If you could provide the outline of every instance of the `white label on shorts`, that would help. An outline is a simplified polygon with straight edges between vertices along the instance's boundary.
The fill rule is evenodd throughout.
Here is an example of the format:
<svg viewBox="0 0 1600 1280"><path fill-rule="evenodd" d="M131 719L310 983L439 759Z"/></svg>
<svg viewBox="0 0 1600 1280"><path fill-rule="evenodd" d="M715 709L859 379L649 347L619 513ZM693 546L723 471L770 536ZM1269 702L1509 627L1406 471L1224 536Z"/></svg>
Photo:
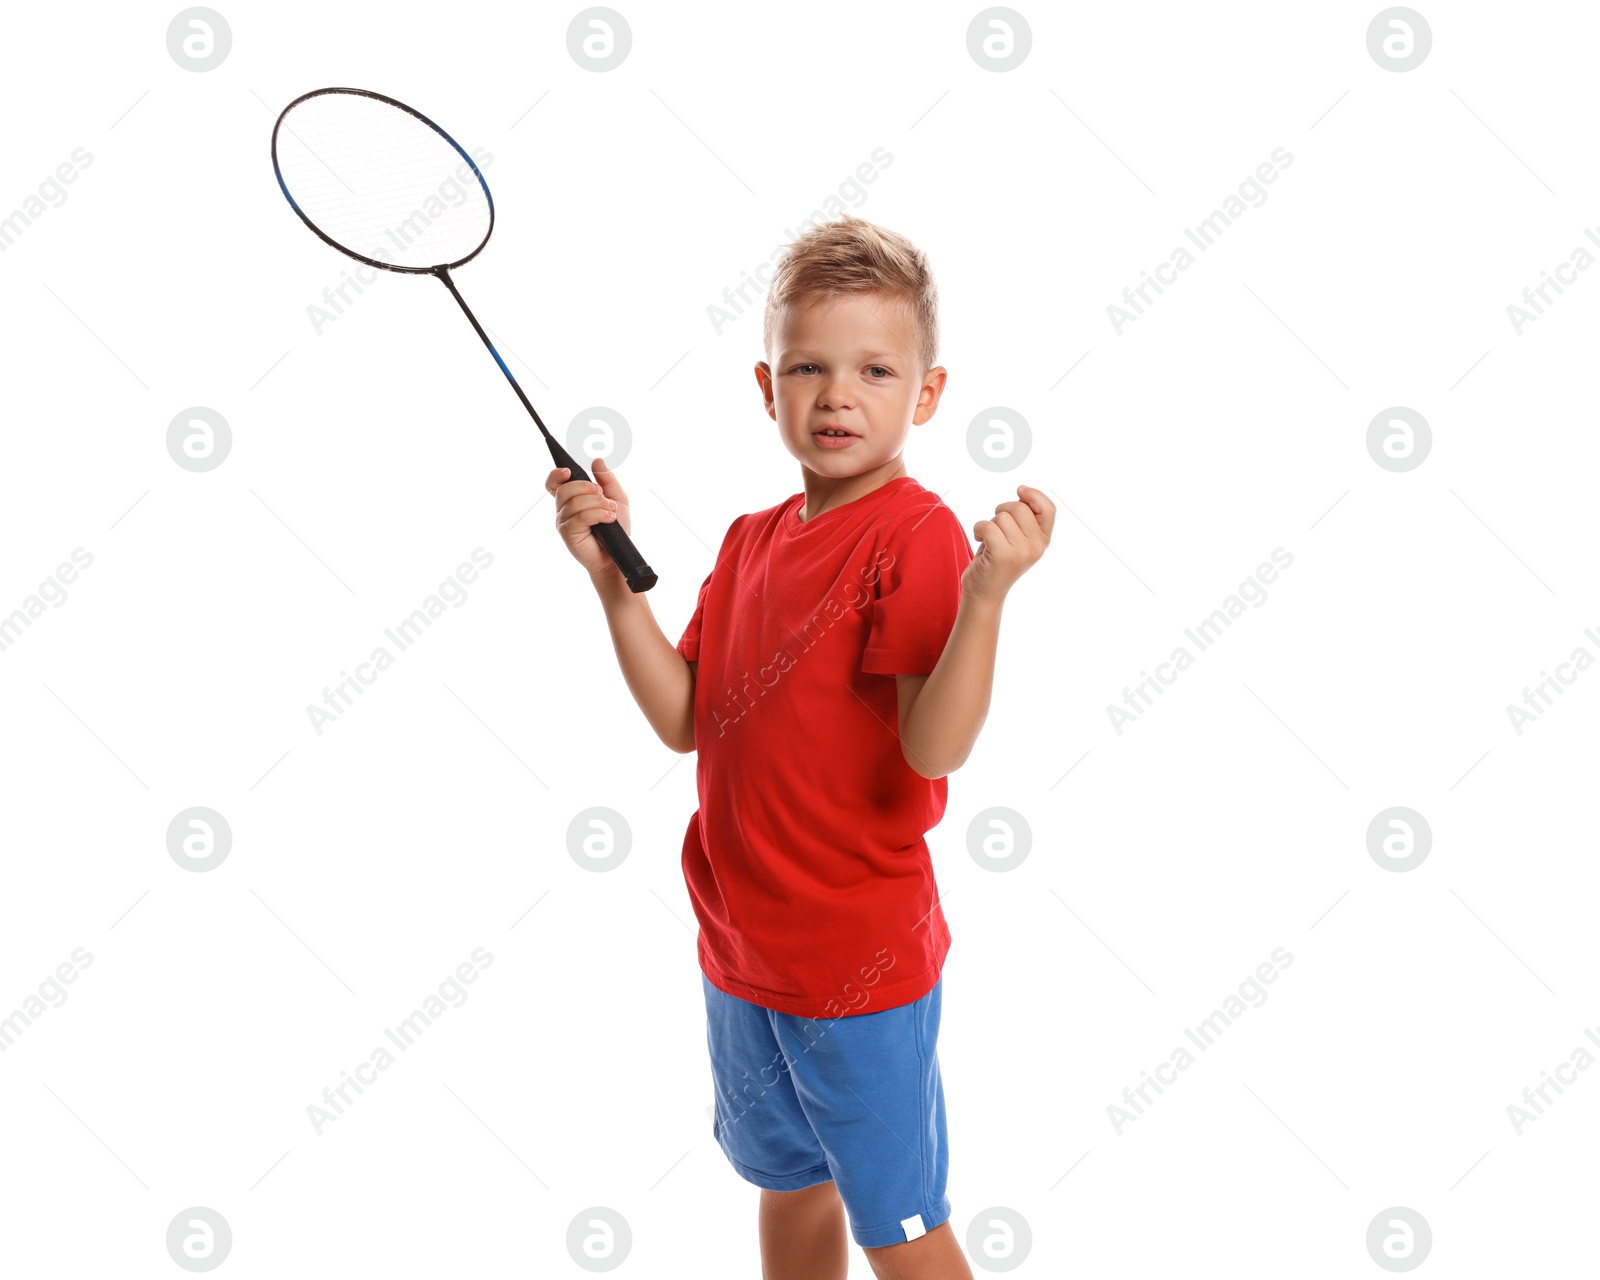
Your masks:
<svg viewBox="0 0 1600 1280"><path fill-rule="evenodd" d="M902 1220L901 1225L905 1233L907 1241L913 1240L925 1234L925 1229L920 1214Z"/></svg>

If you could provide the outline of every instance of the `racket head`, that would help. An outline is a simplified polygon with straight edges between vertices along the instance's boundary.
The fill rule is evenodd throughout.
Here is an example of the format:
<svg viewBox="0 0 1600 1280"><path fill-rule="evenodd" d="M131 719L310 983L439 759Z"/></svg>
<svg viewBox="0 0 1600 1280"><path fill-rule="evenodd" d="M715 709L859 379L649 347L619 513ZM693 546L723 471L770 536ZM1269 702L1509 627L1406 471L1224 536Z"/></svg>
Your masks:
<svg viewBox="0 0 1600 1280"><path fill-rule="evenodd" d="M414 275L459 267L478 255L488 240L494 225L494 201L481 171L467 151L436 123L405 103L374 91L331 86L305 93L284 107L273 127L271 149L274 170L281 191L294 211L318 237L347 256L381 269Z"/></svg>

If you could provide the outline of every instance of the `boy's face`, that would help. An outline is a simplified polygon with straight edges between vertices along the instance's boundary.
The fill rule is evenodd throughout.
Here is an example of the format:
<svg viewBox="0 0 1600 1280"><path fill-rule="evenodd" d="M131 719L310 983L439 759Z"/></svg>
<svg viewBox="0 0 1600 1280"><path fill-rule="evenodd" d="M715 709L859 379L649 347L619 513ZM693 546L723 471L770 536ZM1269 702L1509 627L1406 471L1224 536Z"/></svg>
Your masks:
<svg viewBox="0 0 1600 1280"><path fill-rule="evenodd" d="M846 479L898 461L910 429L932 417L945 384L946 370L938 365L923 375L918 354L918 331L909 304L902 298L877 294L856 294L819 299L785 313L774 331L774 363L760 362L754 367L768 414L776 420L784 446L810 471L829 479ZM839 427L851 433L849 438L833 444L820 434L825 427Z"/></svg>

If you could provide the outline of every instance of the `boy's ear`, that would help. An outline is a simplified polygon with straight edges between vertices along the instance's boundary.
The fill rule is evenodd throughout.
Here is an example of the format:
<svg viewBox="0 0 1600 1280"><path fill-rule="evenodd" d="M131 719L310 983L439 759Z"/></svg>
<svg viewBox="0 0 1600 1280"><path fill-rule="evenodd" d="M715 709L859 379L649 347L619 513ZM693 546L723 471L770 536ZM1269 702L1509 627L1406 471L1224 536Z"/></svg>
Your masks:
<svg viewBox="0 0 1600 1280"><path fill-rule="evenodd" d="M934 415L946 384L948 370L942 366L935 366L925 375L913 417L913 425L919 425L927 421Z"/></svg>
<svg viewBox="0 0 1600 1280"><path fill-rule="evenodd" d="M754 367L754 374L762 390L766 412L776 421L774 393L770 365L765 361L759 361Z"/></svg>

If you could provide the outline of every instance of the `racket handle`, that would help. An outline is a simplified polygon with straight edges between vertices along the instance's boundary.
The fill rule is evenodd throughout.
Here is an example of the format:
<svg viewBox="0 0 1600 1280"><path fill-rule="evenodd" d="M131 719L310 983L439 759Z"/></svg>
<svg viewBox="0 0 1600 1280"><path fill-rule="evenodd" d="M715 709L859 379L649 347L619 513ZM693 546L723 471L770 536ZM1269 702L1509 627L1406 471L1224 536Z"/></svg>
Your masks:
<svg viewBox="0 0 1600 1280"><path fill-rule="evenodd" d="M600 522L590 527L618 567L632 592L639 593L650 590L659 579L644 559L620 524ZM578 478L595 484L587 471L554 439L547 435L546 440L557 466L566 468L570 471L569 480Z"/></svg>
<svg viewBox="0 0 1600 1280"><path fill-rule="evenodd" d="M622 573L631 591L637 593L647 591L657 583L657 576L645 561L620 524L601 522L592 528Z"/></svg>

